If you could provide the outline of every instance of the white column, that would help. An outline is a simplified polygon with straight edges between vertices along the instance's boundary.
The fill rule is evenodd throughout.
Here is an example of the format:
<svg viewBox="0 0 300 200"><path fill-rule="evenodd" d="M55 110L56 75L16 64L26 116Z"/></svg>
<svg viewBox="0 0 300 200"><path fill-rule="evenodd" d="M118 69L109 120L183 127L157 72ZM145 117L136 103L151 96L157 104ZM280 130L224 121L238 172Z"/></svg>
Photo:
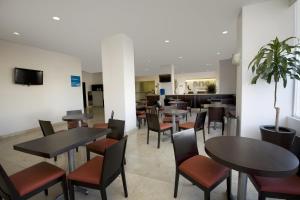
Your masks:
<svg viewBox="0 0 300 200"><path fill-rule="evenodd" d="M125 130L128 131L132 130L136 128L136 114L135 91L134 59L134 49L132 40L124 34L118 34L107 38L101 41L102 67L103 75L104 97L104 102L105 120L107 121L110 117L112 109L115 113L114 119L118 119L125 120Z"/></svg>

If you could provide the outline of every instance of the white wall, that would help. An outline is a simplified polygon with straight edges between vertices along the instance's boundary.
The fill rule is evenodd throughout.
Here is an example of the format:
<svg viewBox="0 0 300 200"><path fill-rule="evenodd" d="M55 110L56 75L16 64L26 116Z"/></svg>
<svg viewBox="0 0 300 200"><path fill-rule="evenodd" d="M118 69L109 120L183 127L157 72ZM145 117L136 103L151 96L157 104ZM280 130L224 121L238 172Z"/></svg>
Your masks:
<svg viewBox="0 0 300 200"><path fill-rule="evenodd" d="M82 109L83 105L82 100L82 91L81 87L71 87L70 75L81 75L81 62L79 59L59 53L48 51L33 47L21 45L0 40L0 115L0 136L33 128L38 126L38 119L50 120L53 122L60 122L66 111L74 109ZM44 84L36 86L29 86L18 85L13 83L13 71L15 67L43 70L44 74Z"/></svg>
<svg viewBox="0 0 300 200"><path fill-rule="evenodd" d="M241 134L242 136L258 138L260 137L259 130L259 125L274 125L275 119L275 111L273 108L273 100L274 84L268 84L263 81L258 81L257 85L251 85L252 72L248 70L248 65L261 46L278 36L281 40L294 35L294 9L290 6L288 1L276 0L266 2L243 7L242 14L242 59L241 68L239 72L241 76L240 82L241 86L241 95L240 104L241 114L240 118ZM289 82L287 87L285 90L280 83L278 94L278 104L281 108L280 125L286 125L286 118L292 114L293 83Z"/></svg>
<svg viewBox="0 0 300 200"><path fill-rule="evenodd" d="M236 65L235 67L232 63L232 59L228 59L224 60L220 60L219 63L219 79L218 77L219 83L219 93L224 94L235 94L236 92Z"/></svg>

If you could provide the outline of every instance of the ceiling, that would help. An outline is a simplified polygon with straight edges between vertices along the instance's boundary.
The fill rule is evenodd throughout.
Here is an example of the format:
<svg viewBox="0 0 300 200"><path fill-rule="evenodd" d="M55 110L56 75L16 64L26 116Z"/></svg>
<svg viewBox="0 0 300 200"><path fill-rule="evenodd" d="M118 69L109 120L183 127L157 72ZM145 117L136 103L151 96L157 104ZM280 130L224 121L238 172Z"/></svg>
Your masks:
<svg viewBox="0 0 300 200"><path fill-rule="evenodd" d="M230 58L235 51L236 43L236 33L237 17L243 5L264 1L265 0L41 0L0 0L0 39L34 46L67 54L78 57L82 60L83 70L90 72L97 72L101 71L100 43L103 38L119 33L124 33L133 39L135 51L135 70L137 75L144 75L157 73L160 65L174 64L176 73L213 70L218 64L218 60ZM59 16L61 21L53 21L52 16ZM229 32L225 35L221 33L225 30ZM11 34L18 31L19 36ZM170 40L170 43L165 43L164 40Z"/></svg>

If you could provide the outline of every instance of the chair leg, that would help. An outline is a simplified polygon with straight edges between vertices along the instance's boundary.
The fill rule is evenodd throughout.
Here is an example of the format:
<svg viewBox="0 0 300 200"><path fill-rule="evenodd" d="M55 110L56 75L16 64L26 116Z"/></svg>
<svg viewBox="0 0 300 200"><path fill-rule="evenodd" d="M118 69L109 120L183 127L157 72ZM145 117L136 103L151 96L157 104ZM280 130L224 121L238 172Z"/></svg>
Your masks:
<svg viewBox="0 0 300 200"><path fill-rule="evenodd" d="M68 193L68 189L66 177L64 177L61 184L62 184L62 187L64 198L66 200L70 199L67 197L69 196Z"/></svg>
<svg viewBox="0 0 300 200"><path fill-rule="evenodd" d="M149 144L149 129L147 129L147 144Z"/></svg>
<svg viewBox="0 0 300 200"><path fill-rule="evenodd" d="M161 134L159 130L158 135L158 145L157 147L159 150L160 146L160 136Z"/></svg>
<svg viewBox="0 0 300 200"><path fill-rule="evenodd" d="M48 196L48 189L45 189L44 192L45 196Z"/></svg>
<svg viewBox="0 0 300 200"><path fill-rule="evenodd" d="M107 198L106 189L104 188L105 189L101 189L101 190L100 193L101 191L101 196L102 200L107 200Z"/></svg>
<svg viewBox="0 0 300 200"><path fill-rule="evenodd" d="M138 119L138 127L140 130L141 126L141 119Z"/></svg>
<svg viewBox="0 0 300 200"><path fill-rule="evenodd" d="M80 151L79 150L78 146L77 148L76 146L76 152Z"/></svg>
<svg viewBox="0 0 300 200"><path fill-rule="evenodd" d="M173 129L172 128L170 129L171 135L171 141L173 144Z"/></svg>
<svg viewBox="0 0 300 200"><path fill-rule="evenodd" d="M179 178L179 174L177 170L176 169L175 180L174 194L174 198L177 198L178 186Z"/></svg>
<svg viewBox="0 0 300 200"><path fill-rule="evenodd" d="M224 134L224 130L225 124L223 120L222 125L222 137Z"/></svg>
<svg viewBox="0 0 300 200"><path fill-rule="evenodd" d="M263 194L259 193L258 196L258 200L265 200L266 198Z"/></svg>
<svg viewBox="0 0 300 200"><path fill-rule="evenodd" d="M227 179L227 199L230 200L231 200L232 196L231 191L231 187L232 173L230 169L229 176Z"/></svg>
<svg viewBox="0 0 300 200"><path fill-rule="evenodd" d="M121 173L123 185L124 193L124 194L127 199L128 195L127 186L126 181L125 170L123 166L122 169Z"/></svg>
<svg viewBox="0 0 300 200"><path fill-rule="evenodd" d="M210 121L208 121L208 134L210 134Z"/></svg>
<svg viewBox="0 0 300 200"><path fill-rule="evenodd" d="M205 137L205 126L203 129L203 138L204 144L206 140Z"/></svg>
<svg viewBox="0 0 300 200"><path fill-rule="evenodd" d="M91 160L90 159L90 152L86 146L86 153L87 161Z"/></svg>
<svg viewBox="0 0 300 200"><path fill-rule="evenodd" d="M57 160L57 156L55 156L54 159L55 163Z"/></svg>
<svg viewBox="0 0 300 200"><path fill-rule="evenodd" d="M75 195L74 192L74 187L71 182L70 180L68 183L69 194L70 200L75 200L75 196L73 195Z"/></svg>
<svg viewBox="0 0 300 200"><path fill-rule="evenodd" d="M210 200L210 191L204 191L204 194L205 198L203 199L207 200Z"/></svg>

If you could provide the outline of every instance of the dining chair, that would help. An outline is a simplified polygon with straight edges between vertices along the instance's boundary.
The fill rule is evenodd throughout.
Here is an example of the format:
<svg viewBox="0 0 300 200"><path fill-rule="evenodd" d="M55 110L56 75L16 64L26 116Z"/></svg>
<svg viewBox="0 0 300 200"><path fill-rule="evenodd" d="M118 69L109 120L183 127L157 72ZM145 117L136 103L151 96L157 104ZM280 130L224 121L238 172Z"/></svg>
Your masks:
<svg viewBox="0 0 300 200"><path fill-rule="evenodd" d="M296 133L289 133L289 134L282 132L275 132L277 133L261 131L261 137L263 141L269 142L280 146L288 150L290 150L294 140L295 134Z"/></svg>
<svg viewBox="0 0 300 200"><path fill-rule="evenodd" d="M109 119L108 126L109 129L111 129L111 132L105 136L107 137L103 139L101 139L86 145L86 152L87 160L90 160L90 153L92 152L97 154L104 155L105 150L114 144L118 143L124 136L125 128L125 121L121 120L111 119Z"/></svg>
<svg viewBox="0 0 300 200"><path fill-rule="evenodd" d="M74 189L74 185L77 186L81 186L94 189L100 190L102 200L107 200L106 188L121 174L123 185L124 192L127 199L128 195L127 188L125 173L124 164L124 158L127 139L127 135L115 144L105 149L104 156L98 156L88 161L84 164L69 174L67 178L68 180L68 184L70 195L70 199L73 200L75 199Z"/></svg>
<svg viewBox="0 0 300 200"><path fill-rule="evenodd" d="M104 129L108 128L108 123L97 123L92 126L95 128L100 128ZM110 118L111 119L115 118L114 117L114 111L112 110Z"/></svg>
<svg viewBox="0 0 300 200"><path fill-rule="evenodd" d="M208 135L210 132L210 126L211 122L218 122L222 123L222 135L224 135L224 129L225 125L224 121L225 111L224 107L208 107Z"/></svg>
<svg viewBox="0 0 300 200"><path fill-rule="evenodd" d="M196 133L191 129L182 131L173 134L173 146L175 157L176 170L175 179L174 198L178 197L177 196L179 179L179 175L181 175L198 187L204 191L205 200L210 200L210 192L226 179L227 181L227 198L230 199L231 197L231 170L224 166L205 156L199 155L197 146Z"/></svg>
<svg viewBox="0 0 300 200"><path fill-rule="evenodd" d="M298 173L294 175L286 177L264 177L251 175L247 175L255 187L258 192L258 200L264 200L267 198L288 199L300 199L300 171L298 168ZM296 136L293 143L291 147L291 152L293 152L300 160L300 137Z"/></svg>
<svg viewBox="0 0 300 200"><path fill-rule="evenodd" d="M202 130L203 132L203 140L205 144L205 121L207 113L205 110L205 112L201 112L197 113L197 115L195 121L196 122L188 122L181 124L179 124L179 131L193 128L195 132L195 135L198 131Z"/></svg>
<svg viewBox="0 0 300 200"><path fill-rule="evenodd" d="M182 110L188 110L188 103L186 102L179 102L181 103L177 103L177 109ZM186 120L187 122L187 118L188 114L185 115Z"/></svg>
<svg viewBox="0 0 300 200"><path fill-rule="evenodd" d="M73 120L75 121L70 121L66 122L68 123L68 129L71 129L79 127L78 121ZM83 114L82 110L68 110L70 111L66 111L66 115L79 115ZM82 120L81 121L81 127L88 127L88 123Z"/></svg>
<svg viewBox="0 0 300 200"><path fill-rule="evenodd" d="M189 112L190 114L190 118L192 115L192 111L191 113L192 109L192 100L188 100L190 101L187 101L187 109Z"/></svg>
<svg viewBox="0 0 300 200"><path fill-rule="evenodd" d="M172 128L172 124L170 123L160 123L159 121L159 117L158 113L146 113L147 125L148 123L147 130L147 144L149 144L149 133L150 131L157 132L158 134L158 141L157 148L160 148L160 140L161 132L164 133L164 132L170 130L171 132L171 136L173 133Z"/></svg>
<svg viewBox="0 0 300 200"><path fill-rule="evenodd" d="M45 190L58 183L61 183L64 197L64 199L68 199L68 192L67 187L66 176L65 171L53 165L46 162L42 162L37 164L16 173L10 176L9 177L0 163L0 199L2 198L6 200L23 200L28 199L37 194Z"/></svg>

